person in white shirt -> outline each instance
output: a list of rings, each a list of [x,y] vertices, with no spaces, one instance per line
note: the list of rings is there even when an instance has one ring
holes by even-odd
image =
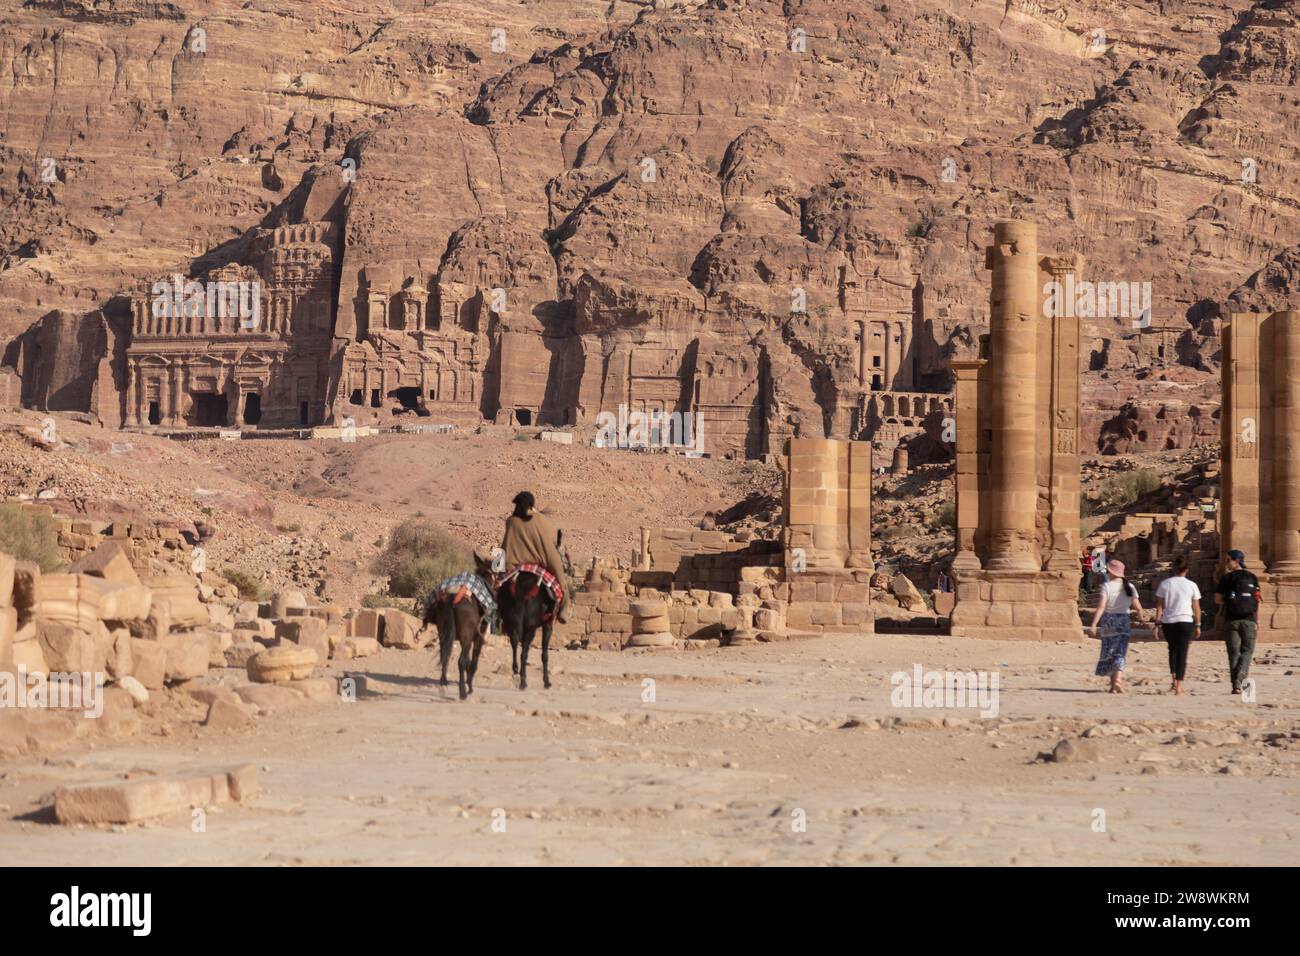
[[[1136,588],[1126,580],[1124,563],[1113,559],[1105,566],[1110,578],[1101,586],[1099,602],[1095,610],[1091,627],[1091,635],[1095,640],[1100,634],[1101,644],[1100,656],[1095,671],[1096,676],[1110,676],[1109,693],[1124,693],[1122,675],[1131,634],[1130,614],[1135,610],[1140,620],[1143,612]]]
[[[1156,592],[1159,635],[1167,642],[1172,681],[1171,692],[1176,695],[1182,694],[1191,640],[1201,637],[1201,593],[1196,583],[1187,578],[1188,561],[1180,554],[1173,563],[1173,575],[1161,582]]]

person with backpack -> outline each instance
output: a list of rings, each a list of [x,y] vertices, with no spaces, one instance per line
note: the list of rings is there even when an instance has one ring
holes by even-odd
[[[1171,693],[1182,696],[1190,643],[1201,635],[1201,593],[1196,583],[1187,577],[1189,566],[1186,556],[1178,555],[1173,562],[1173,575],[1162,581],[1156,592],[1159,634],[1167,643],[1172,682]]]
[[[1095,671],[1096,676],[1110,676],[1109,693],[1125,693],[1122,676],[1131,634],[1130,614],[1135,609],[1140,620],[1143,612],[1136,588],[1126,580],[1124,563],[1113,559],[1106,563],[1110,578],[1101,586],[1099,601],[1093,616],[1090,635],[1097,639],[1100,630],[1101,646],[1100,655]]]
[[[1249,672],[1257,635],[1257,617],[1261,596],[1258,579],[1245,566],[1245,555],[1240,549],[1231,549],[1226,554],[1226,571],[1216,587],[1216,603],[1221,607],[1224,618],[1223,624],[1231,678],[1231,694],[1240,694]]]

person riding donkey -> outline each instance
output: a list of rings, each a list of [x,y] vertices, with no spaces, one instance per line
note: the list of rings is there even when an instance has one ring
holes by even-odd
[[[556,618],[561,623],[567,622],[568,593],[565,576],[565,563],[559,549],[559,533],[545,516],[536,510],[534,495],[525,490],[513,498],[514,512],[507,518],[501,547],[508,575],[524,565],[536,565],[546,570],[554,580],[557,601]]]

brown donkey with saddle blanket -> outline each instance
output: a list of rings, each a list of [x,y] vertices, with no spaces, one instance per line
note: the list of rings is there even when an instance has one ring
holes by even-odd
[[[461,650],[459,660],[459,696],[462,701],[473,693],[473,682],[487,630],[497,613],[494,576],[491,565],[491,558],[475,552],[475,572],[457,575],[438,583],[426,601],[423,625],[437,624],[441,670],[441,686],[448,685],[448,668],[453,642],[459,642]]]

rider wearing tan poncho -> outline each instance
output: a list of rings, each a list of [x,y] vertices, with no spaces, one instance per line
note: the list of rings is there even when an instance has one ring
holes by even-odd
[[[507,520],[502,545],[506,566],[509,571],[522,564],[531,563],[543,566],[561,583],[564,595],[557,610],[557,618],[562,623],[567,620],[568,586],[564,573],[564,563],[558,547],[558,537],[556,529],[545,516],[536,511],[534,495],[525,491],[513,498],[515,510]]]

